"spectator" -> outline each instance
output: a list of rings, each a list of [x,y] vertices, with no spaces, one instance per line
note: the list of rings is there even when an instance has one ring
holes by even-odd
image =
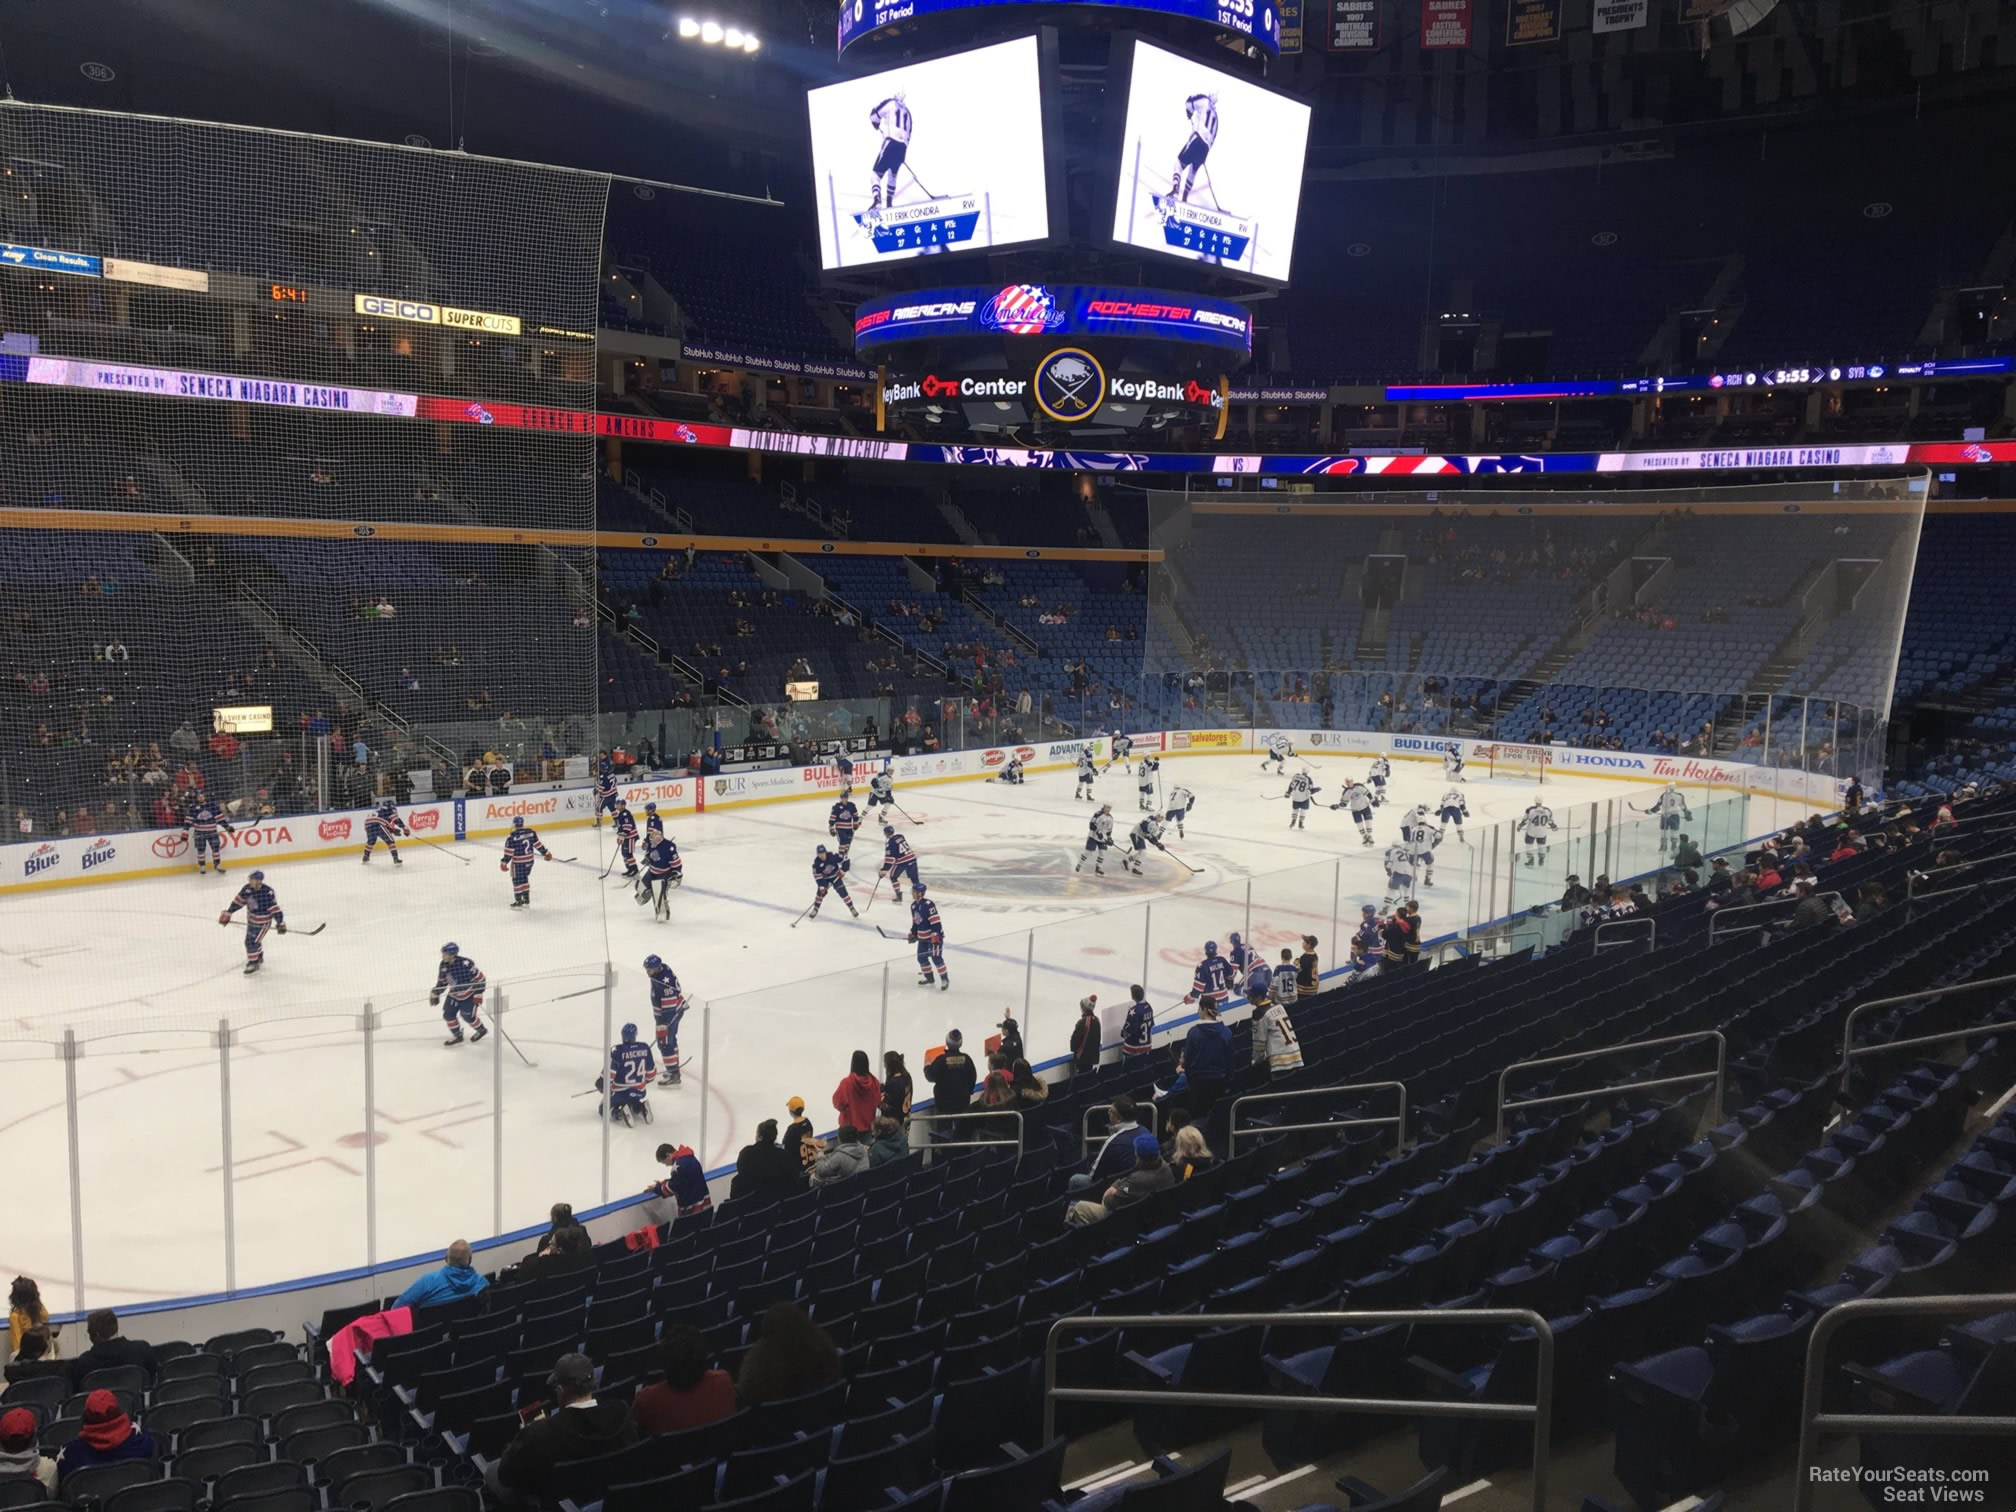
[[[873,1137],[869,1147],[868,1162],[871,1169],[908,1157],[909,1149],[908,1136],[902,1123],[884,1112],[877,1116],[873,1129]]]
[[[654,1159],[668,1170],[668,1174],[645,1190],[656,1201],[646,1205],[646,1211],[654,1223],[670,1224],[677,1217],[688,1217],[711,1209],[712,1201],[704,1170],[692,1149],[682,1144],[662,1143],[657,1148]]]
[[[999,1052],[1008,1058],[1011,1063],[1024,1057],[1026,1053],[1018,1023],[1010,1013],[1005,1015],[997,1026],[1000,1031]]]
[[[825,1148],[817,1138],[809,1118],[805,1116],[803,1099],[794,1095],[785,1103],[790,1119],[783,1132],[782,1145],[786,1152],[796,1160],[801,1172],[807,1172]]]
[[[1564,912],[1581,909],[1591,901],[1591,891],[1581,883],[1577,874],[1570,873],[1567,877],[1564,891],[1559,901],[1559,908]]]
[[[1698,870],[1703,864],[1703,856],[1698,846],[1689,835],[1683,833],[1679,837],[1673,864],[1675,868],[1683,870],[1690,868]]]
[[[1102,1189],[1127,1171],[1131,1167],[1133,1138],[1143,1132],[1154,1133],[1157,1112],[1151,1104],[1139,1104],[1130,1096],[1122,1094],[1113,1099],[1109,1107],[1108,1133],[1094,1158],[1090,1170],[1072,1175],[1067,1182],[1067,1192],[1079,1192],[1091,1189]]]
[[[1186,1181],[1210,1169],[1216,1158],[1208,1147],[1202,1129],[1194,1124],[1185,1124],[1176,1130],[1171,1164],[1176,1182]]]
[[[153,1347],[145,1342],[121,1337],[118,1315],[110,1309],[101,1309],[90,1313],[86,1325],[90,1346],[71,1363],[71,1377],[80,1389],[93,1371],[130,1366],[140,1367],[150,1383],[155,1379],[156,1365]]]
[[[758,1124],[754,1141],[739,1152],[729,1194],[730,1200],[749,1198],[780,1198],[800,1189],[803,1179],[803,1167],[795,1153],[780,1147],[778,1125],[775,1119],[767,1119]]]
[[[842,1126],[860,1130],[872,1129],[876,1111],[882,1100],[882,1087],[871,1071],[867,1051],[858,1049],[852,1053],[850,1072],[839,1084],[832,1097],[832,1105],[839,1115]]]
[[[1100,1201],[1078,1200],[1067,1206],[1065,1218],[1067,1226],[1077,1227],[1095,1223],[1174,1184],[1174,1172],[1162,1156],[1160,1143],[1152,1132],[1141,1131],[1132,1142],[1136,1162],[1132,1170],[1106,1189]]]
[[[38,1422],[36,1414],[23,1406],[0,1412],[0,1486],[15,1478],[31,1476],[41,1482],[45,1500],[54,1499],[57,1487],[57,1466],[54,1460],[40,1453],[37,1442]]]
[[[1318,954],[1318,937],[1306,934],[1302,939],[1303,951],[1296,961],[1296,970],[1298,993],[1307,996],[1319,990],[1320,980]]]
[[[1026,1111],[1039,1107],[1047,1101],[1048,1086],[1035,1071],[1027,1059],[1019,1056],[1012,1063],[1010,1080],[1015,1093],[1017,1106]]]
[[[1285,1007],[1290,1007],[1298,1001],[1300,994],[1299,974],[1291,948],[1283,947],[1280,953],[1280,961],[1273,973],[1270,990],[1273,1001]]]
[[[978,1103],[979,1110],[985,1112],[1018,1110],[1018,1100],[1008,1069],[1002,1067],[989,1070],[982,1087]],[[977,1120],[969,1137],[974,1139],[1011,1140],[1016,1139],[1018,1120],[1001,1118]]]
[[[1269,1003],[1252,1019],[1254,1041],[1253,1052],[1255,1061],[1264,1061],[1273,1077],[1280,1077],[1302,1069],[1304,1061],[1294,1028],[1285,1007],[1278,1003]]]
[[[1079,1005],[1080,1017],[1072,1031],[1070,1045],[1074,1074],[1087,1074],[1098,1070],[1102,1045],[1103,1028],[1097,1015],[1097,999],[1095,994],[1082,998]]]
[[[675,1324],[667,1327],[658,1352],[665,1378],[639,1389],[631,1406],[631,1416],[641,1436],[652,1436],[706,1427],[731,1415],[737,1408],[733,1378],[724,1370],[710,1368],[711,1352],[702,1333],[689,1325]]]
[[[473,1251],[466,1240],[458,1239],[448,1247],[443,1267],[416,1278],[395,1300],[393,1307],[422,1307],[478,1294],[487,1286],[487,1279],[473,1267]]]
[[[1790,927],[1796,930],[1821,926],[1834,916],[1829,904],[1818,895],[1816,884],[1812,879],[1802,878],[1794,886],[1799,899],[1792,913]]]
[[[809,1174],[810,1185],[817,1187],[835,1184],[860,1174],[868,1168],[869,1152],[866,1133],[843,1119],[836,1133],[832,1146],[814,1164]]]
[[[801,1395],[840,1379],[841,1368],[838,1350],[828,1333],[813,1322],[796,1302],[782,1301],[771,1304],[764,1314],[756,1341],[743,1357],[736,1384],[738,1404],[748,1407]]]
[[[926,1064],[926,1077],[933,1087],[936,1111],[946,1113],[964,1112],[969,1110],[974,1089],[977,1083],[977,1071],[972,1058],[963,1052],[963,1034],[955,1028],[947,1033],[944,1052]]]
[[[485,1487],[496,1501],[510,1508],[557,1504],[558,1488],[553,1482],[553,1472],[559,1464],[607,1453],[637,1441],[640,1429],[623,1402],[599,1403],[595,1396],[595,1366],[585,1354],[570,1353],[559,1356],[547,1380],[551,1410],[519,1431],[485,1475]]]
[[[1199,1122],[1206,1118],[1223,1093],[1231,1073],[1231,1031],[1222,1023],[1217,1005],[1207,998],[1199,1001],[1198,1021],[1186,1036],[1180,1056],[1180,1066],[1184,1076],[1188,1103]]]
[[[31,1328],[41,1327],[47,1330],[51,1338],[50,1358],[55,1358],[61,1351],[56,1347],[61,1325],[52,1326],[49,1321],[49,1313],[40,1296],[38,1283],[27,1277],[16,1277],[10,1289],[9,1304],[10,1351],[18,1354],[24,1334]]]
[[[884,1069],[882,1080],[881,1113],[901,1123],[907,1123],[911,1110],[913,1083],[900,1052],[890,1050],[883,1053]]]
[[[150,1461],[157,1454],[152,1436],[131,1421],[114,1391],[94,1390],[86,1398],[79,1436],[63,1447],[56,1460],[59,1485],[80,1469],[137,1459]]]
[[[68,1378],[68,1363],[55,1357],[51,1330],[45,1325],[38,1325],[24,1332],[4,1373],[5,1380],[9,1383],[41,1376]]]

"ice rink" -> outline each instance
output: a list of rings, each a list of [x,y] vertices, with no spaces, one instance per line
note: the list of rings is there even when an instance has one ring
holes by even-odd
[[[799,1094],[822,1131],[834,1123],[828,1100],[854,1049],[903,1051],[924,1095],[922,1055],[956,1025],[975,1049],[1012,1005],[1035,1061],[1062,1055],[1081,995],[1097,993],[1111,1045],[1133,981],[1143,981],[1163,1023],[1174,1022],[1203,942],[1241,932],[1272,959],[1314,933],[1325,971],[1338,965],[1361,904],[1383,895],[1379,856],[1408,808],[1448,788],[1439,765],[1400,760],[1369,850],[1330,803],[1363,761],[1311,758],[1322,792],[1305,830],[1290,830],[1284,782],[1250,755],[1168,760],[1161,781],[1199,795],[1175,860],[1150,851],[1145,875],[1074,873],[1092,806],[1074,801],[1069,772],[1042,772],[1021,788],[973,782],[899,790],[907,832],[945,923],[951,990],[918,987],[905,911],[882,894],[860,923],[831,898],[819,918],[791,927],[811,899],[810,856],[826,837],[824,800],[682,818],[674,827],[686,868],[667,923],[636,905],[619,871],[602,881],[608,830],[554,829],[529,910],[512,911],[496,842],[406,846],[404,866],[319,858],[269,866],[292,933],[268,938],[264,972],[243,976],[242,929],[216,920],[249,869],[31,894],[0,902],[0,977],[8,1095],[0,1103],[0,1162],[31,1179],[34,1198],[14,1204],[0,1242],[0,1271],[37,1277],[57,1306],[81,1292],[92,1306],[213,1293],[403,1259],[535,1223],[562,1197],[582,1207],[640,1191],[657,1174],[651,1154],[661,1139],[693,1143],[710,1169],[730,1164],[757,1124]],[[590,1092],[612,1030],[629,1021],[652,1034],[642,959],[656,951],[673,964],[693,1005],[681,1032],[685,1085],[653,1092],[654,1125],[606,1130]],[[1545,786],[1479,777],[1467,783],[1472,843],[1543,794],[1563,826],[1561,854],[1521,903],[1554,896],[1591,828],[1653,791],[1614,780],[1550,776]],[[482,1045],[444,1048],[441,1015],[426,1003],[443,943],[452,939],[487,972],[494,1033]],[[1421,900],[1427,939],[1461,927],[1488,892],[1471,874],[1479,854],[1450,833]],[[76,1078],[83,1242],[73,1253],[66,1078]],[[1807,811],[1789,801],[1751,797],[1740,817],[1744,837],[1781,827]],[[1116,769],[1097,784],[1123,835],[1139,815],[1135,779]],[[856,906],[868,899],[882,847],[872,825],[854,845]],[[62,1056],[66,1028],[81,1052]]]

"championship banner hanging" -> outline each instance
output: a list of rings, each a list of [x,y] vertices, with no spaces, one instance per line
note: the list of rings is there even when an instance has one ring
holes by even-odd
[[[1642,28],[1648,23],[1650,12],[1650,0],[1594,0],[1592,12],[1592,29],[1596,34]]]
[[[1422,0],[1421,19],[1421,46],[1423,50],[1451,49],[1468,49],[1472,40],[1472,0]]]
[[[1508,47],[1558,41],[1562,30],[1561,0],[1508,0],[1506,42]]]
[[[1375,51],[1379,45],[1379,7],[1382,0],[1329,0],[1325,47],[1332,52]]]

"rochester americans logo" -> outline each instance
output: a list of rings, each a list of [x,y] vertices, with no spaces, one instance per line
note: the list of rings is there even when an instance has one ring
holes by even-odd
[[[1067,324],[1067,315],[1050,289],[1042,285],[1018,284],[1003,288],[988,301],[978,317],[983,328],[1013,335],[1030,335],[1056,332]]]

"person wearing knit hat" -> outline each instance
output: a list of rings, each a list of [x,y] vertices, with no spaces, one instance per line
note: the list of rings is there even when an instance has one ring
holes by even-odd
[[[59,1485],[80,1469],[134,1459],[153,1459],[157,1454],[152,1436],[132,1422],[114,1391],[99,1389],[87,1394],[79,1436],[63,1447],[56,1462]]]
[[[963,1033],[955,1028],[946,1033],[944,1053],[926,1060],[924,1068],[926,1079],[931,1083],[936,1111],[944,1114],[969,1111],[973,1093],[981,1076],[972,1058],[963,1051]],[[956,1124],[951,1132],[956,1135],[961,1132]]]
[[[1103,1027],[1097,1015],[1097,998],[1096,994],[1083,997],[1079,1004],[1080,1018],[1074,1026],[1070,1041],[1074,1076],[1096,1072],[1099,1066],[1103,1040]]]
[[[40,1453],[37,1442],[38,1422],[35,1413],[24,1407],[15,1407],[0,1413],[0,1483],[10,1478],[32,1475],[42,1483],[46,1496],[53,1499],[57,1489],[57,1466],[54,1460]]]

